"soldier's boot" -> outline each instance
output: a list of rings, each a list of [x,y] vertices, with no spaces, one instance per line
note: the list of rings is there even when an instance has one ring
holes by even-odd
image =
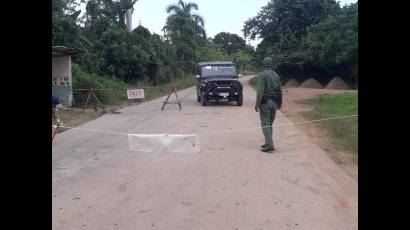
[[[265,147],[260,150],[263,152],[271,153],[275,151],[275,148],[272,146],[266,145]]]
[[[266,144],[264,144],[260,146],[262,147],[260,148],[265,148],[269,145]],[[274,149],[274,146],[273,147]]]

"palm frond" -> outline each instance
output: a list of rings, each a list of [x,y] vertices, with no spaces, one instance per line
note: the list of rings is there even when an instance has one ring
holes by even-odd
[[[170,4],[172,5],[167,6],[166,11],[167,13],[176,12],[180,11],[181,9],[178,5],[174,4]]]
[[[188,8],[190,12],[191,10],[192,9],[198,10],[198,5],[195,3],[190,2],[190,4],[189,2],[186,6],[187,10]]]
[[[204,21],[203,17],[200,17],[202,16],[196,14],[192,14],[191,17],[195,22],[200,24],[202,28],[203,26],[204,28]]]

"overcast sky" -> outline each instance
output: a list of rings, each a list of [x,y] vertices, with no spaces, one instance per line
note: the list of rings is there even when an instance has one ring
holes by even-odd
[[[236,34],[243,37],[242,29],[246,20],[257,15],[261,8],[267,4],[269,0],[185,0],[185,2],[196,2],[199,8],[198,11],[193,12],[203,16],[205,23],[205,28],[208,37],[213,37],[220,32],[227,32]],[[166,11],[166,7],[171,4],[179,2],[176,0],[138,0],[134,6],[134,12],[132,18],[132,24],[133,28],[137,27],[140,24],[149,29],[151,33],[155,33],[163,35],[162,29],[165,24],[167,15]],[[357,0],[340,0],[340,5],[343,5],[357,2]],[[260,41],[258,40],[250,41],[251,45],[256,46]]]

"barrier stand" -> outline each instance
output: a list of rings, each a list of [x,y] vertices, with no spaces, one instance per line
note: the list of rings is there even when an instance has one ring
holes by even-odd
[[[163,103],[163,105],[161,109],[162,110],[164,110],[165,105],[168,104],[177,104],[179,107],[180,112],[182,109],[181,101],[180,101],[178,97],[176,88],[173,85],[171,89],[171,90],[168,95],[166,99]],[[170,97],[173,93],[175,94],[177,101],[178,102],[170,102],[168,101]]]
[[[88,90],[88,94],[87,99],[83,107],[82,107],[84,112],[85,107],[86,108],[94,108],[95,111],[97,111],[97,108],[100,107],[105,111],[105,107],[97,97],[95,94],[94,89],[91,88]],[[97,106],[94,102],[94,106],[87,106],[88,103],[91,96],[93,97],[98,104]]]

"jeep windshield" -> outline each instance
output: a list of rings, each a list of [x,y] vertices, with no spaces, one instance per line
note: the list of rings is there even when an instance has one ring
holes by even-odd
[[[235,66],[219,65],[207,65],[201,67],[201,77],[232,77],[236,75]]]

